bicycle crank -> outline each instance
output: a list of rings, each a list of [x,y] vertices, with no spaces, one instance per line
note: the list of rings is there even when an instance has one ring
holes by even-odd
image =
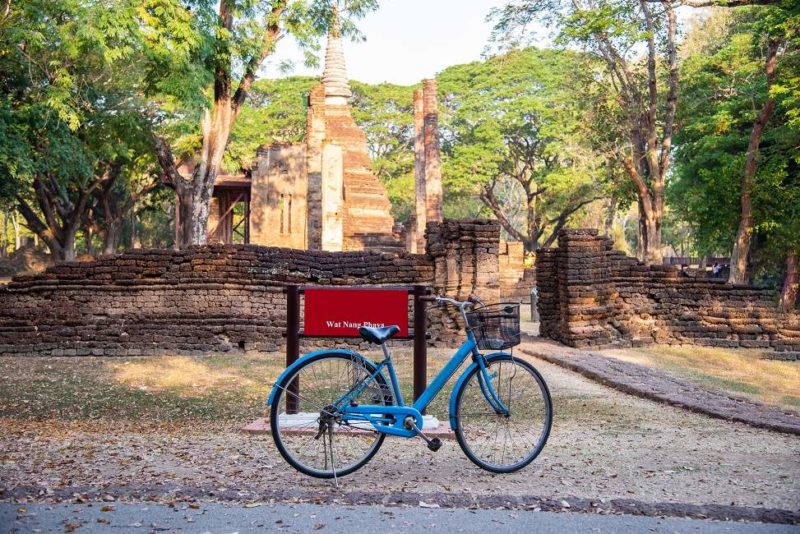
[[[404,421],[404,425],[407,429],[412,431],[426,442],[427,446],[431,451],[436,452],[441,448],[442,444],[441,440],[438,438],[428,438],[416,425],[413,417],[407,416]]]

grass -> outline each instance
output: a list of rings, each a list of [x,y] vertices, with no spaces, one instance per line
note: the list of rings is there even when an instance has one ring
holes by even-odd
[[[753,399],[768,404],[795,409],[800,408],[800,363],[760,359],[761,351],[742,349],[730,349],[690,346],[655,346],[622,350],[604,351],[606,355],[650,367],[659,368],[677,375],[694,380],[711,387]]]
[[[170,422],[212,421],[237,424],[250,421],[265,414],[265,400],[274,381],[285,367],[283,354],[222,354],[199,357],[170,356],[160,357],[114,358],[91,357],[81,358],[34,358],[0,357],[0,417],[28,420],[116,420]],[[412,396],[412,355],[410,349],[396,349],[394,359],[404,397],[408,403]],[[430,350],[428,362],[429,381],[443,365],[450,352]],[[450,388],[446,387],[427,411],[440,417],[446,416]]]

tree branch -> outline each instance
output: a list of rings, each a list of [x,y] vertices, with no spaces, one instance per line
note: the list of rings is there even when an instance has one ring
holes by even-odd
[[[730,7],[728,8],[744,6],[767,5],[777,5],[781,0],[680,0],[680,4],[685,6],[698,8],[705,7]],[[657,0],[647,0],[650,1],[659,1]]]
[[[604,198],[601,196],[596,196],[584,200],[575,205],[565,209],[555,218],[548,221],[548,224],[556,223],[551,232],[550,235],[542,246],[546,248],[551,246],[557,237],[559,232],[567,223],[570,216],[583,207],[595,201]]]
[[[33,181],[34,189],[39,204],[45,219],[45,224],[53,232],[60,231],[60,227],[56,218],[56,213],[53,212],[53,208],[50,202],[51,197],[40,177],[36,176]]]
[[[28,228],[44,240],[48,231],[47,227],[28,204],[21,196],[17,195],[16,198],[19,210],[26,220]]]
[[[280,18],[285,8],[286,0],[274,2],[266,24],[260,54],[251,58],[246,67],[241,80],[233,98],[231,120],[232,123],[246,98],[249,91],[255,80],[258,69],[264,61],[274,50],[276,43],[281,39],[280,26]]]
[[[502,208],[494,195],[493,186],[486,185],[480,193],[480,200],[491,210],[505,230],[516,239],[523,242],[527,240],[526,236],[514,227],[503,212]]]
[[[161,136],[154,135],[154,140],[157,160],[162,170],[163,176],[176,190],[179,194],[183,193],[187,185],[185,181],[178,171],[171,149],[167,141]]]
[[[217,102],[229,97],[231,88],[231,58],[229,37],[233,29],[233,14],[229,5],[229,0],[220,0],[218,13],[219,19],[220,29],[224,31],[217,34],[216,41],[214,76],[214,101]],[[220,37],[221,34],[226,37]]]
[[[637,189],[638,195],[647,210],[651,209],[651,196],[647,185],[628,157],[623,156],[619,159],[628,175],[634,183]]]
[[[662,0],[667,16],[668,23],[667,46],[667,50],[669,66],[669,88],[667,96],[666,109],[664,120],[663,138],[659,164],[660,172],[660,176],[666,176],[669,165],[669,158],[671,147],[672,136],[677,105],[678,81],[678,68],[676,44],[677,23],[676,14],[672,6],[671,0]]]

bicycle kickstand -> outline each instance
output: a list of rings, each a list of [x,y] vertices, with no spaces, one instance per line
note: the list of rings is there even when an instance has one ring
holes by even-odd
[[[416,435],[423,439],[426,443],[430,451],[436,452],[441,448],[442,444],[441,440],[438,438],[428,438],[416,425],[412,417],[408,417],[404,422],[405,427],[409,430],[414,431]]]

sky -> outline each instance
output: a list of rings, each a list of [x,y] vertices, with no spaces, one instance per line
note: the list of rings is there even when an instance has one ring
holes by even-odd
[[[503,5],[507,0],[382,0],[379,9],[356,23],[366,38],[365,42],[357,43],[346,41],[344,47],[348,78],[372,84],[386,81],[402,85],[411,85],[430,77],[449,66],[479,60],[489,37],[492,25],[484,21],[491,8]],[[294,43],[287,39],[280,43],[274,59],[264,76],[269,78],[280,77],[274,66],[285,60],[294,61],[295,69],[288,74],[320,75],[322,66],[318,69],[308,69],[303,66],[302,56]]]

